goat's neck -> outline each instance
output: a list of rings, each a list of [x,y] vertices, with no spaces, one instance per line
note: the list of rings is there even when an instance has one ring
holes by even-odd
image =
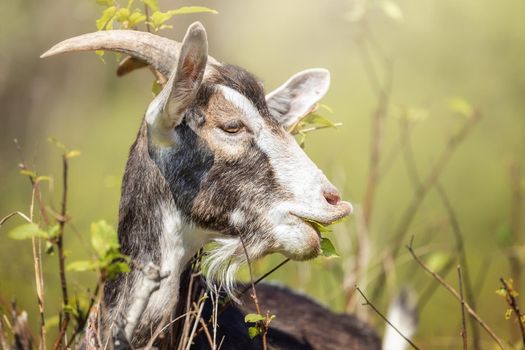
[[[132,270],[128,275],[119,277],[105,286],[105,300],[108,307],[110,316],[115,317],[119,314],[126,317],[126,311],[134,301],[143,283],[145,277],[139,268],[151,262],[159,266],[162,274],[169,275],[160,282],[160,288],[151,295],[137,328],[138,338],[142,332],[148,332],[163,319],[168,322],[173,315],[178,300],[181,276],[190,260],[207,241],[207,234],[197,231],[176,206],[171,190],[154,162],[149,156],[145,125],[143,124],[136,141],[131,150],[123,180],[122,195],[120,206],[118,230],[122,253],[130,256],[133,262]]]

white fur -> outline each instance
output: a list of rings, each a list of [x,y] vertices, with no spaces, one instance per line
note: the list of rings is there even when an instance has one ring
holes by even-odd
[[[181,274],[184,267],[188,262],[209,239],[209,233],[204,233],[194,229],[193,225],[185,220],[180,212],[174,207],[173,203],[166,203],[160,208],[163,221],[163,229],[160,242],[161,254],[160,269],[161,275],[169,275],[161,283],[159,289],[151,295],[148,305],[143,316],[147,319],[152,319],[163,313],[169,308],[175,306],[178,300],[178,294]]]
[[[246,220],[244,212],[240,209],[238,208],[234,210],[230,215],[229,221],[232,226],[237,228],[242,226],[244,224]]]

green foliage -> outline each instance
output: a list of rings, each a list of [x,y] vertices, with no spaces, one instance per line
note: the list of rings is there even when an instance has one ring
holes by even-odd
[[[201,6],[184,6],[176,9],[165,11],[161,11],[157,0],[141,0],[144,8],[134,7],[135,1],[129,0],[125,6],[119,0],[97,0],[96,3],[104,7],[100,16],[95,22],[97,30],[128,29],[136,29],[139,24],[144,23],[156,32],[168,28],[172,28],[172,26],[166,23],[174,16],[179,15],[201,13],[208,13],[217,14],[217,11],[207,7]],[[103,54],[97,53],[101,56]]]
[[[272,320],[277,316],[271,315],[264,316],[260,314],[254,313],[250,313],[245,315],[245,323],[254,323],[255,325],[248,327],[248,334],[251,339],[259,335],[263,335],[267,329]]]
[[[245,323],[254,323],[265,320],[266,318],[266,317],[260,314],[252,313],[248,313],[250,314],[246,314],[244,319]]]
[[[116,231],[107,222],[102,220],[91,224],[91,244],[97,256],[92,260],[84,260],[72,262],[67,266],[67,270],[80,272],[92,270],[99,270],[103,280],[108,279],[114,279],[118,274],[130,271],[129,264],[129,258],[119,252],[120,246],[118,242],[118,237]]]
[[[327,258],[334,258],[339,257],[339,255],[336,250],[334,245],[333,244],[329,239],[325,237],[321,237],[321,255]]]
[[[294,135],[298,135],[298,141],[301,148],[304,148],[307,133],[310,132],[325,128],[335,128],[342,124],[334,123],[328,118],[322,115],[317,112],[320,107],[333,114],[333,110],[328,106],[323,104],[317,104],[312,110],[301,118],[296,124],[291,127],[290,133]]]
[[[248,328],[248,334],[250,338],[251,339],[252,339],[261,334],[262,334],[260,327],[256,326],[252,326]]]
[[[212,9],[206,7],[200,6],[186,6],[177,9],[171,10],[165,12],[159,11],[154,11],[151,15],[149,19],[146,23],[150,25],[155,31],[157,31],[168,28],[172,28],[172,26],[165,23],[169,20],[174,16],[179,15],[197,13],[208,13],[217,14],[218,12]]]
[[[434,271],[440,271],[446,266],[449,261],[450,257],[450,254],[448,254],[441,252],[433,252],[428,257],[426,262],[430,269]]]
[[[8,235],[11,238],[17,240],[22,240],[34,238],[44,238],[49,239],[49,233],[43,230],[35,223],[28,223],[16,227],[9,232]]]

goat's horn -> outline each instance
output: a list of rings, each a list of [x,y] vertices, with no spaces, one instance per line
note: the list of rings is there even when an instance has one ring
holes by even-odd
[[[101,50],[114,51],[124,53],[147,63],[153,67],[165,76],[169,77],[172,69],[178,65],[174,64],[178,58],[182,44],[176,41],[155,35],[150,33],[130,30],[109,30],[90,33],[71,38],[63,41],[57,44],[40,56],[43,58],[63,53],[81,51],[90,51]],[[220,64],[214,58],[208,57],[208,64]]]

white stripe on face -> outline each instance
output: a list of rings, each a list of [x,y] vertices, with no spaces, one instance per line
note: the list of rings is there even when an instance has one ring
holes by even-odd
[[[243,120],[249,129],[253,132],[257,146],[267,156],[279,184],[287,191],[293,194],[294,198],[292,206],[298,209],[301,213],[329,211],[333,210],[323,197],[323,189],[331,185],[322,172],[308,157],[290,134],[285,132],[276,134],[264,119],[250,100],[235,90],[219,84],[220,90],[226,99],[244,113]]]

